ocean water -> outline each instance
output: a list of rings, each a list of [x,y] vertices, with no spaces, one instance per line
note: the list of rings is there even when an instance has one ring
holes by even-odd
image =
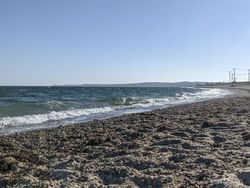
[[[139,88],[129,87],[45,87],[0,87],[0,134],[11,134],[17,132],[58,126],[87,121],[95,119],[99,119],[117,116],[131,113],[147,111],[159,108],[162,108],[178,104],[187,103],[221,97],[230,94],[228,91],[219,89],[184,88],[178,87],[152,87],[148,88],[144,87]]]

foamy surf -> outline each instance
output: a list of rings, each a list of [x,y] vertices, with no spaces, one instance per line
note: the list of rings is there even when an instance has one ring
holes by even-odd
[[[202,89],[202,91],[194,93],[183,92],[180,96],[179,92],[175,97],[159,98],[153,98],[147,99],[146,98],[145,103],[140,103],[132,105],[135,107],[142,107],[161,106],[177,104],[188,103],[203,100],[207,99],[211,99],[226,96],[232,94],[230,91],[221,89]]]
[[[50,121],[54,121],[59,120],[72,118],[82,116],[86,116],[92,114],[102,113],[109,112],[115,110],[110,107],[104,107],[102,108],[80,109],[73,110],[61,111],[57,112],[53,111],[47,114],[26,115],[25,116],[17,117],[8,117],[2,118],[0,119],[0,123],[1,127],[10,126],[17,126],[24,125],[39,124],[44,123]]]

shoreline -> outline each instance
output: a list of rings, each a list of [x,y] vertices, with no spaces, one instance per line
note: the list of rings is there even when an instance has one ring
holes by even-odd
[[[221,186],[242,187],[250,185],[249,179],[250,171],[250,97],[245,94],[238,96],[234,96],[200,102],[186,104],[145,112],[126,115],[72,125],[48,129],[37,130],[5,136],[0,136],[0,186],[5,187],[31,186],[52,187],[108,186],[109,185],[129,187],[210,187]]]
[[[179,100],[173,101],[169,101],[169,104],[156,104],[148,107],[144,106],[136,108],[126,108],[114,109],[110,112],[97,114],[92,117],[91,116],[81,120],[81,121],[76,122],[75,123],[73,119],[69,121],[65,119],[66,120],[60,120],[60,122],[52,122],[36,124],[27,124],[27,126],[23,125],[18,126],[14,125],[7,125],[7,126],[3,124],[2,128],[0,128],[1,132],[0,131],[0,136],[5,136],[24,133],[32,131],[39,130],[55,128],[63,126],[73,126],[76,124],[80,124],[95,120],[103,120],[122,116],[130,114],[134,114],[147,112],[168,108],[185,104],[190,104],[195,103],[212,100],[220,98],[238,95],[245,93],[247,93],[246,92],[238,90],[237,91],[223,88],[209,88],[212,89],[221,89],[221,96],[211,96],[207,95],[206,97],[185,99],[178,101]],[[19,121],[23,118],[27,118],[29,122],[31,118],[35,119],[39,118],[36,116],[44,115],[48,115],[46,114],[30,114],[32,115],[27,115],[15,117],[5,117],[8,119],[5,121],[10,121],[11,118],[12,120],[11,121]],[[59,111],[58,113],[65,112],[63,111]],[[203,90],[208,88],[200,88],[203,89]],[[17,127],[14,130],[13,127]],[[113,107],[106,107],[108,108],[112,108]],[[2,122],[5,123],[7,122]]]

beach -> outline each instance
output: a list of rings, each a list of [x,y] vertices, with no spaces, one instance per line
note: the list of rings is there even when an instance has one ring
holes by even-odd
[[[0,182],[0,188],[250,188],[250,16],[250,1],[209,1],[173,1],[118,0],[100,1],[60,1],[8,0],[0,2]]]
[[[123,187],[245,187],[250,186],[250,97],[241,95],[227,97],[189,104],[184,104],[157,110],[120,116],[102,120],[94,120],[89,122],[49,129],[38,130],[0,137],[0,187]]]

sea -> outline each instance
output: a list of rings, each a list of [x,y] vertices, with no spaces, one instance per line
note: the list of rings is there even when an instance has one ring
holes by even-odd
[[[37,129],[49,128],[84,122],[96,119],[103,119],[128,114],[148,111],[180,104],[189,103],[222,97],[230,94],[228,90],[187,87],[0,87],[0,135],[10,134]]]

